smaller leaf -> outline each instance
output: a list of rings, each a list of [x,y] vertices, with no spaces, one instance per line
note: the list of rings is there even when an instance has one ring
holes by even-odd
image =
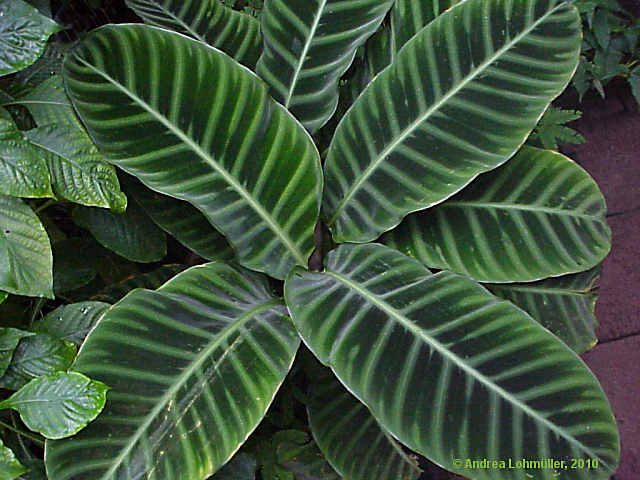
[[[114,304],[124,297],[130,291],[136,288],[152,289],[156,289],[186,268],[186,266],[180,265],[165,265],[149,273],[133,276],[122,281],[111,285],[92,297],[93,300]]]
[[[6,292],[1,292],[0,290],[0,303],[4,302],[8,295]]]
[[[121,256],[131,261],[144,263],[160,261],[167,253],[166,237],[164,231],[160,230],[144,211],[137,204],[131,204],[123,214],[114,213],[100,208],[76,207],[73,211],[73,217],[78,225],[89,230],[100,244]]]
[[[640,104],[640,65],[638,65],[632,69],[630,74],[628,78],[628,82],[631,88],[632,93],[638,104]]]
[[[220,470],[212,477],[212,480],[254,480],[257,469],[257,463],[255,457],[244,452],[239,452]]]
[[[592,25],[593,31],[598,43],[601,48],[606,50],[609,45],[611,35],[608,20],[608,13],[607,9],[600,8],[595,11]]]
[[[55,309],[34,325],[34,331],[42,333],[47,333],[60,339],[69,341],[78,345],[81,345],[88,333],[111,305],[102,302],[88,301],[61,306]]]
[[[32,146],[12,122],[0,118],[0,194],[18,197],[29,197],[33,198],[54,197],[51,187],[51,180],[46,162],[38,150]]]
[[[54,292],[57,294],[68,292],[89,284],[97,276],[96,261],[97,250],[93,247],[97,244],[81,238],[70,238],[53,244],[54,274]]]
[[[4,375],[0,380],[0,387],[12,390],[18,390],[28,383],[34,378],[60,371],[67,370],[75,358],[76,348],[72,343],[62,340],[48,334],[41,333],[36,335],[23,338],[19,343],[14,352],[13,357]]]
[[[12,480],[27,472],[29,470],[19,462],[12,450],[5,446],[0,438],[0,480]]]
[[[108,388],[104,383],[92,380],[77,372],[59,372],[54,374],[34,379],[6,400],[0,403],[0,408],[12,408],[18,411],[23,422],[29,429],[40,433],[48,439],[60,439],[74,435],[97,417],[104,407]]]
[[[36,9],[22,0],[11,0],[0,2],[0,41],[3,45],[0,51],[0,76],[16,72],[34,63],[40,56],[44,52],[48,38],[62,28],[52,20],[44,16]]]
[[[3,376],[9,365],[15,349],[21,339],[34,335],[34,333],[12,328],[0,328],[0,377]]]

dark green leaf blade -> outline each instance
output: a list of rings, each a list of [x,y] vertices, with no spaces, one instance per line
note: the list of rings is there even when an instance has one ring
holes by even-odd
[[[131,202],[124,213],[114,213],[100,208],[82,207],[76,207],[73,212],[74,222],[91,232],[95,239],[104,247],[131,261],[145,263],[160,261],[166,256],[167,251],[166,236],[137,204]]]
[[[380,73],[360,96],[338,126],[329,150],[325,167],[326,187],[324,193],[323,211],[336,242],[368,242],[396,226],[409,213],[427,208],[443,201],[463,188],[479,174],[495,168],[509,159],[523,143],[553,98],[565,89],[577,65],[580,48],[580,18],[575,8],[564,1],[522,0],[467,0],[446,11],[432,22],[401,49],[394,64]]]
[[[349,393],[330,371],[325,370],[322,375],[313,375],[314,382],[310,389],[310,400],[307,408],[310,428],[317,443],[324,456],[344,480],[372,479],[381,480],[416,480],[420,475],[421,471],[418,467],[416,459],[409,457],[395,439],[380,426],[367,407]]]
[[[218,0],[126,0],[127,5],[131,8],[148,24],[173,30],[208,44],[221,50],[242,64],[252,69],[255,67],[262,50],[262,41],[259,22],[251,16],[226,7]]]
[[[105,404],[108,387],[100,382],[92,380],[77,372],[59,372],[46,376],[42,376],[31,381],[10,397],[0,403],[0,408],[11,408],[18,411],[23,422],[29,429],[40,433],[48,439],[59,439],[74,435],[99,415]]]
[[[16,72],[34,63],[44,51],[49,37],[61,29],[54,21],[42,15],[34,8],[22,0],[12,0],[0,2],[0,42],[3,46],[0,52],[0,76]]]
[[[241,451],[235,455],[227,464],[212,477],[212,480],[255,480],[255,477],[258,466],[256,460],[253,456]]]
[[[36,214],[20,199],[0,195],[0,289],[12,294],[53,298],[53,262],[51,246],[46,232]]]
[[[611,249],[611,232],[606,223],[606,207],[605,200],[597,185],[587,172],[570,159],[558,153],[525,146],[519,154],[505,165],[480,177],[469,187],[456,196],[432,209],[408,217],[399,227],[382,238],[382,242],[418,259],[429,267],[452,270],[483,282],[526,282],[583,271],[592,268],[603,260]]]
[[[313,234],[318,217],[322,180],[318,153],[310,137],[285,109],[269,98],[262,82],[223,53],[194,40],[168,31],[142,25],[104,26],[89,34],[66,59],[63,69],[66,83],[72,99],[94,140],[110,161],[136,177],[153,190],[193,203],[231,243],[243,265],[282,279],[295,264],[306,265],[314,247]],[[96,103],[104,106],[98,111],[93,107]],[[180,154],[179,166],[173,159]]]
[[[391,0],[271,0],[266,3],[262,15],[262,30],[264,38],[264,51],[255,71],[271,86],[270,94],[294,114],[310,132],[315,132],[329,120],[335,111],[338,103],[338,81],[351,65],[357,49],[377,30],[392,4]]]
[[[35,333],[13,328],[0,328],[0,378],[3,376],[11,361],[14,352],[20,340],[26,337],[33,336]]]
[[[576,274],[529,283],[505,284],[488,284],[487,288],[496,295],[510,301],[524,310],[562,340],[577,353],[581,354],[593,348],[597,342],[595,330],[598,324],[595,314],[595,305],[597,297],[594,287],[601,268],[597,267],[588,271]]]
[[[94,300],[113,304],[119,301],[128,293],[132,290],[137,288],[156,289],[169,280],[177,274],[186,269],[185,265],[165,265],[153,271],[143,274],[132,276],[114,284],[110,285],[91,298]]]
[[[1,438],[0,440],[0,480],[13,480],[28,471],[28,469],[22,465],[16,457],[12,450],[5,446]]]
[[[445,11],[460,2],[460,0],[395,0],[391,15],[393,37],[393,44],[396,52],[398,51],[427,25]]]
[[[64,371],[68,369],[76,356],[76,346],[69,342],[45,333],[40,333],[33,336],[28,336],[21,339],[13,354],[11,361],[4,374],[0,379],[0,387],[12,390],[19,390],[33,379],[44,375],[48,375],[58,371]]]
[[[0,118],[0,194],[17,197],[29,197],[33,198],[54,197],[51,187],[51,180],[46,162],[40,152],[27,141],[23,133],[17,129],[13,122]]]
[[[61,306],[49,313],[41,320],[34,325],[34,330],[37,332],[46,333],[60,339],[68,341],[80,346],[88,333],[111,305],[107,303],[94,301],[87,301]]]
[[[341,246],[329,254],[325,272],[309,272],[296,267],[287,278],[284,291],[288,306],[300,335],[319,360],[331,367],[343,384],[369,408],[380,424],[411,449],[468,478],[486,478],[487,471],[481,467],[461,468],[453,459],[478,458],[498,459],[519,458],[593,459],[599,468],[579,471],[582,479],[604,479],[614,473],[619,459],[619,436],[610,405],[595,377],[573,351],[524,312],[508,302],[500,300],[472,280],[449,272],[431,273],[418,262],[380,244]],[[536,477],[540,470],[526,468],[490,470],[492,480]],[[576,479],[573,470],[560,470],[555,478]],[[395,379],[395,388],[388,388],[390,378]]]
[[[73,439],[47,444],[46,455],[47,470],[52,480],[90,478],[97,480],[132,478],[199,480],[206,478],[226,463],[261,420],[293,362],[300,341],[281,301],[272,295],[266,278],[236,266],[216,262],[192,268],[180,274],[156,291],[136,290],[110,309],[88,336],[74,365],[75,369],[107,384],[111,388],[106,408],[95,422]]]

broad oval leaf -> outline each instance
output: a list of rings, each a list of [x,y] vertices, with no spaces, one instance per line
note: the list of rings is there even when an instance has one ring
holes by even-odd
[[[136,177],[153,190],[187,201],[196,206],[233,245],[241,263],[249,268],[283,279],[294,264],[305,265],[314,247],[313,233],[318,215],[322,184],[319,156],[310,137],[285,109],[268,97],[266,87],[251,73],[217,50],[178,34],[142,25],[105,26],[89,34],[66,59],[63,69],[70,96],[97,145],[110,161]]]
[[[15,455],[12,450],[5,446],[1,438],[0,439],[0,479],[5,480],[12,480],[19,477],[28,471],[26,467],[22,465]]]
[[[416,480],[421,472],[415,458],[409,457],[395,439],[381,427],[365,405],[348,392],[329,370],[313,377],[313,383],[310,387],[310,397],[307,409],[311,431],[320,449],[328,461],[344,480],[374,479],[379,480]]]
[[[450,470],[470,478],[486,478],[487,471],[477,466],[466,469],[456,464],[455,459],[512,459],[553,457],[557,459],[588,458],[598,463],[598,469],[580,470],[582,479],[605,479],[615,471],[619,455],[619,440],[616,424],[607,399],[594,376],[572,350],[524,312],[508,302],[500,300],[472,280],[447,271],[433,275],[418,262],[382,245],[341,246],[329,254],[325,272],[309,272],[296,267],[285,283],[285,298],[295,324],[305,342],[323,363],[331,367],[343,384],[370,409],[381,424],[404,444]],[[531,468],[491,470],[492,480],[539,476],[539,469]],[[575,479],[574,470],[556,471],[559,479]],[[394,388],[389,388],[389,379],[394,379]]]
[[[76,347],[72,343],[55,337],[46,333],[39,333],[33,336],[27,336],[21,339],[14,352],[10,363],[0,380],[0,388],[12,390],[19,390],[33,379],[40,376],[52,374],[59,371],[66,371],[74,360],[76,353]]]
[[[23,422],[29,429],[39,432],[48,439],[58,439],[67,437],[75,434],[82,429],[100,413],[105,404],[108,387],[100,382],[92,380],[79,373],[73,372],[59,372],[51,375],[39,377],[31,381],[10,397],[0,403],[0,408],[11,408],[18,411]]]
[[[20,199],[0,195],[0,289],[12,294],[53,298],[53,260],[51,246],[46,232],[37,215]]]
[[[267,0],[262,15],[262,28],[264,39],[264,50],[256,69],[258,73],[271,87],[271,95],[293,113],[310,132],[314,132],[325,124],[335,112],[338,102],[338,81],[351,65],[357,49],[376,31],[393,2],[389,0]]]
[[[31,92],[19,98],[14,102],[28,108],[38,126],[24,133],[47,164],[55,194],[66,200],[88,206],[104,207],[120,212],[125,210],[128,201],[121,191],[114,167],[105,162],[74,113],[71,103],[64,91],[61,77],[56,75],[42,83]]]
[[[432,22],[402,48],[393,64],[378,75],[361,95],[339,125],[329,149],[325,170],[326,183],[323,210],[336,242],[368,242],[395,226],[409,213],[440,203],[464,187],[479,174],[497,167],[511,157],[527,137],[552,99],[564,90],[577,65],[580,48],[580,18],[575,8],[563,1],[525,0],[467,0],[448,10]]]
[[[60,306],[46,315],[43,319],[35,323],[33,328],[37,332],[41,332],[46,333],[60,339],[69,341],[80,346],[89,332],[111,305],[107,303],[94,301],[87,301],[66,305]]]
[[[131,8],[148,24],[173,30],[186,35],[217,48],[223,51],[242,64],[253,70],[262,52],[262,40],[259,21],[247,14],[233,10],[227,7],[217,0],[126,0],[127,5]]]
[[[131,261],[145,263],[160,261],[167,255],[166,235],[137,204],[131,202],[124,213],[114,213],[104,209],[89,207],[76,207],[73,212],[73,219],[78,225],[89,230],[97,241],[104,247]]]
[[[197,480],[206,478],[227,462],[261,420],[292,364],[299,342],[281,300],[273,298],[266,277],[223,263],[213,263],[192,268],[180,274],[156,291],[136,290],[110,309],[86,339],[74,365],[74,369],[105,383],[111,388],[106,409],[95,422],[73,439],[47,444],[46,453],[47,470],[52,480],[91,478],[97,480],[135,478]]]
[[[61,29],[54,21],[40,14],[37,9],[22,0],[3,0],[0,4],[0,42],[3,46],[0,52],[0,76],[16,72],[34,63],[44,51],[49,37]]]
[[[526,282],[583,271],[598,265],[611,249],[611,232],[606,223],[606,207],[605,200],[597,185],[587,172],[571,160],[559,153],[526,147],[505,165],[480,177],[469,187],[456,196],[432,209],[409,216],[398,228],[384,236],[382,242],[418,259],[429,267],[452,270],[483,282]]]
[[[187,248],[191,250],[201,257],[210,260],[232,260],[235,256],[233,250],[221,234],[216,231],[203,214],[187,202],[152,191],[130,176],[124,180],[125,190],[131,199],[139,205],[144,211],[159,227],[172,236]]]
[[[11,361],[14,351],[21,339],[35,335],[34,333],[14,328],[0,328],[0,378],[3,376]]]
[[[11,121],[0,118],[0,194],[17,197],[30,197],[35,198],[54,197],[51,187],[51,179],[43,155],[27,141],[23,133],[19,131]]]
[[[595,331],[598,324],[594,311],[597,298],[595,285],[601,268],[597,267],[588,271],[561,277],[548,279],[533,283],[489,284],[485,286],[495,295],[510,301],[524,310],[563,341],[578,354],[582,354],[595,346],[598,340]]]

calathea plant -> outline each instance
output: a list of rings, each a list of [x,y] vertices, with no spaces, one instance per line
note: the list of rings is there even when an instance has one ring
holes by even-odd
[[[229,242],[225,258],[184,270],[156,289],[136,289],[107,309],[83,343],[72,369],[110,387],[105,408],[95,421],[71,439],[47,440],[44,457],[50,479],[171,479],[240,478],[241,463],[229,462],[263,418],[297,357],[306,358],[301,341],[326,368],[307,367],[309,429],[331,469],[313,478],[417,479],[421,472],[402,445],[467,478],[605,479],[615,471],[619,454],[618,433],[610,406],[597,380],[576,354],[592,346],[593,326],[581,323],[592,314],[581,295],[593,284],[594,270],[611,248],[604,201],[594,181],[577,164],[557,153],[523,145],[552,100],[567,86],[578,64],[581,38],[579,13],[569,2],[554,0],[470,0],[443,2],[408,0],[266,0],[259,21],[214,1],[127,0],[147,24],[106,25],[90,33],[67,55],[62,71],[66,92],[98,151],[121,172],[130,205],[136,203],[188,247],[200,237]],[[170,210],[192,219],[190,236],[162,221]],[[487,470],[483,458],[515,467]],[[325,261],[321,268],[308,268],[313,251]],[[521,459],[546,461],[544,469]]]

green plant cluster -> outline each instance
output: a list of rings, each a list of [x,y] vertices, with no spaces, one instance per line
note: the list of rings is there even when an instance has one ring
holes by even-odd
[[[126,0],[141,23],[103,25],[69,46],[54,35],[63,28],[25,0],[0,0],[0,124],[0,479],[359,480],[417,480],[421,475],[419,455],[468,479],[487,478],[487,471],[459,460],[553,458],[568,465],[544,474],[562,479],[605,479],[615,472],[619,458],[619,435],[609,403],[597,380],[578,356],[596,345],[594,309],[600,265],[612,246],[604,198],[590,174],[555,149],[559,143],[583,140],[564,125],[578,115],[549,105],[569,85],[581,56],[581,16],[573,3],[560,0],[265,0]],[[539,478],[534,466],[491,471],[494,479]],[[587,459],[590,469],[569,470],[573,458]]]

